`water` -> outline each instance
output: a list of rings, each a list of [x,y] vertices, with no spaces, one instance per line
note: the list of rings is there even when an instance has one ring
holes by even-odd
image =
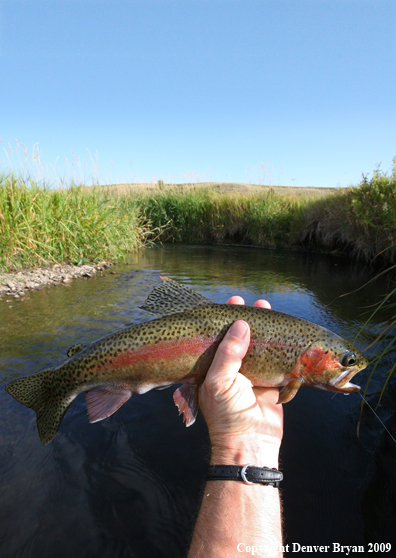
[[[92,426],[88,422],[83,394],[72,404],[54,441],[44,448],[38,440],[34,414],[0,390],[0,554],[1,558],[148,557],[172,558],[185,556],[198,509],[209,453],[207,430],[201,413],[194,425],[186,430],[172,400],[173,388],[134,397],[113,416]],[[241,294],[250,305],[259,297],[270,301],[273,308],[315,321],[352,340],[365,320],[364,307],[370,304],[385,290],[385,284],[377,284],[327,305],[343,293],[354,290],[372,276],[366,268],[335,257],[246,248],[169,245],[139,252],[112,272],[86,280],[79,280],[66,287],[51,288],[31,293],[24,301],[0,302],[0,378],[2,387],[10,380],[63,362],[68,347],[76,343],[89,342],[123,327],[153,317],[138,308],[161,275],[172,277],[217,302],[224,302],[233,294]],[[355,393],[347,397],[303,388],[292,402],[285,405],[285,431],[281,455],[285,542],[306,545],[366,545],[370,543],[392,543],[394,549],[386,555],[395,556],[395,468],[396,446],[371,411],[365,412],[359,441],[356,434],[361,398]],[[392,384],[378,413],[395,437],[394,392]],[[374,338],[368,332],[356,342],[361,349]],[[356,376],[357,383],[364,386],[369,372],[365,371]],[[374,392],[382,383],[381,375],[369,388]]]

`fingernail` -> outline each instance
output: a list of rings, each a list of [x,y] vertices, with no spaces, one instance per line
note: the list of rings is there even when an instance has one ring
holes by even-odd
[[[247,333],[249,325],[245,321],[239,320],[238,320],[231,326],[229,330],[229,334],[232,335],[237,338],[243,339]]]

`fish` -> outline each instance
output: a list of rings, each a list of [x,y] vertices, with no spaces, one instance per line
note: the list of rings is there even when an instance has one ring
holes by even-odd
[[[61,365],[27,376],[15,379],[6,386],[6,391],[18,401],[36,412],[38,433],[43,446],[55,437],[67,409],[79,393],[86,392],[86,403],[89,420],[93,423],[111,416],[134,394],[143,394],[152,389],[163,389],[174,384],[183,384],[174,391],[174,401],[187,427],[194,423],[199,407],[199,391],[219,345],[231,325],[238,320],[244,320],[249,324],[251,333],[249,348],[239,371],[248,378],[253,386],[280,388],[278,403],[291,401],[302,386],[347,394],[359,391],[360,387],[350,382],[353,376],[368,365],[368,360],[348,341],[320,325],[285,313],[258,307],[216,303],[169,278],[161,277],[163,283],[154,288],[140,309],[163,316],[120,330],[87,345],[75,344],[67,352],[68,360]]]

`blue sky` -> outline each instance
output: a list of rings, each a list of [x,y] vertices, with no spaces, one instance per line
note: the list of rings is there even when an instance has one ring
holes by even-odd
[[[396,152],[396,5],[395,0],[258,0],[4,0],[0,0],[0,138],[0,160],[3,168],[23,169],[25,144],[30,172],[41,172],[47,179],[75,177],[88,181],[94,178],[106,183],[159,180],[178,182],[197,180],[328,187],[356,184],[364,173],[370,173],[380,161],[384,170],[389,170]]]

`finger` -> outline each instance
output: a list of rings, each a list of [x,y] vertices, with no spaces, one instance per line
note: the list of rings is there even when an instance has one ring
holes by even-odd
[[[229,304],[244,305],[245,303],[244,299],[240,296],[233,296],[225,303]]]
[[[250,340],[250,329],[247,323],[240,319],[232,325],[217,349],[216,353],[211,366],[209,369],[205,382],[207,388],[212,391],[215,398],[225,392],[234,382],[242,363],[242,361],[248,349]]]
[[[245,303],[244,299],[240,296],[236,295],[237,296],[233,296],[225,303],[229,304],[244,305]],[[271,309],[271,304],[267,301],[262,299],[258,299],[254,304],[254,306],[269,309]]]
[[[267,301],[262,299],[258,299],[254,304],[254,306],[269,309],[271,309],[271,304]]]

